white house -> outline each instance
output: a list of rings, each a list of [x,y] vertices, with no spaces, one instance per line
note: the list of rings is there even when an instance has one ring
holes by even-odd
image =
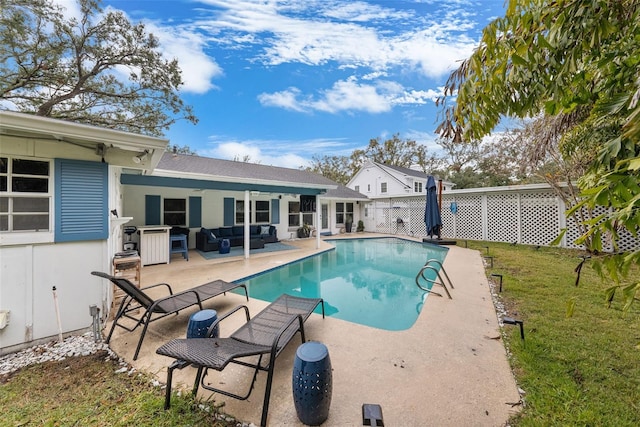
[[[366,204],[363,208],[362,218],[367,230],[377,230],[384,229],[388,232],[395,232],[399,230],[409,230],[407,224],[424,223],[423,219],[410,215],[409,203],[418,196],[426,196],[426,183],[429,175],[417,169],[388,165],[368,160],[347,184],[347,187],[366,196],[372,203]],[[439,193],[453,189],[453,183],[446,181],[440,181],[436,178],[439,188]]]
[[[425,194],[426,190],[426,183],[429,175],[420,170],[379,163],[369,160],[363,165],[347,184],[347,187],[361,193],[371,199],[408,197]],[[451,190],[454,183],[442,181],[442,191]]]
[[[93,322],[89,306],[96,305],[104,315],[112,294],[104,281],[89,275],[92,270],[110,271],[110,259],[119,248],[121,224],[127,221],[109,211],[122,213],[123,205],[119,181],[124,169],[143,175],[149,173],[159,161],[168,144],[167,140],[13,112],[0,111],[0,310],[2,319],[0,333],[0,355],[59,334],[53,293],[56,288],[61,328],[64,333],[88,328]]]
[[[111,272],[113,255],[123,249],[122,225],[177,227],[189,229],[189,248],[195,247],[195,234],[200,228],[234,225],[271,224],[277,227],[279,239],[294,238],[300,225],[307,223],[321,232],[315,234],[319,245],[320,234],[335,234],[344,230],[346,220],[352,216],[355,224],[360,218],[360,208],[366,197],[321,176],[306,171],[201,157],[166,153],[167,140],[14,112],[0,111],[0,318],[9,321],[0,323],[0,355],[49,339],[59,334],[53,291],[55,286],[63,334],[85,330],[93,324],[89,306],[99,307],[103,320],[111,308],[113,289],[107,281],[89,274],[92,270]],[[249,244],[244,255],[249,256]]]
[[[122,178],[125,216],[134,218],[129,225],[146,226],[160,223],[189,228],[189,248],[195,248],[195,234],[201,227],[212,228],[253,224],[258,225],[272,224],[277,228],[279,239],[297,238],[297,229],[304,223],[319,231],[315,236],[343,233],[349,219],[356,225],[361,216],[360,210],[367,197],[317,174],[302,170],[195,156],[166,153],[151,175],[125,174]],[[170,211],[169,205],[178,206],[179,212]],[[248,211],[249,222],[243,221]],[[177,214],[181,219],[170,218]]]

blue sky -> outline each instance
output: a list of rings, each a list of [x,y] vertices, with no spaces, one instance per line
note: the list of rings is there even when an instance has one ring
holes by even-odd
[[[307,165],[313,156],[348,155],[356,148],[365,148],[371,138],[389,138],[395,133],[427,145],[430,152],[439,150],[434,141],[438,109],[434,103],[451,71],[477,46],[482,28],[492,19],[504,15],[504,0],[401,0],[379,1],[323,0],[258,1],[238,0],[103,0],[102,7],[122,10],[133,22],[142,21],[160,40],[163,52],[168,58],[177,57],[183,72],[182,98],[193,107],[200,121],[196,126],[181,120],[166,135],[172,144],[187,145],[200,155],[226,159],[249,157],[251,162],[296,168]],[[75,14],[74,0],[57,0]]]

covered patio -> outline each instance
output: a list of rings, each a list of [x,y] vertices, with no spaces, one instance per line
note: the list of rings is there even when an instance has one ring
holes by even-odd
[[[333,370],[333,391],[327,426],[362,426],[362,404],[381,404],[385,426],[461,425],[488,426],[504,425],[510,416],[518,411],[520,397],[508,363],[481,256],[477,251],[451,246],[444,265],[455,286],[452,300],[429,296],[417,321],[409,330],[394,332],[376,329],[314,314],[305,323],[306,339],[321,342],[328,347]],[[330,243],[322,240],[318,249],[314,238],[286,241],[297,249],[253,256],[249,259],[233,258],[206,260],[192,250],[188,261],[143,267],[142,286],[166,281],[179,291],[216,279],[231,281],[333,248]],[[188,311],[153,323],[149,329],[138,360],[131,360],[140,332],[128,333],[121,329],[115,332],[110,347],[136,368],[154,374],[163,383],[166,379],[166,368],[173,360],[156,354],[155,350],[170,339],[184,337],[189,317],[195,310]],[[277,359],[268,420],[270,425],[303,425],[297,418],[292,395],[292,367],[300,337],[296,337]],[[247,401],[240,401],[219,395],[199,394],[203,400],[210,399],[217,405],[223,403],[222,411],[244,422],[259,424],[266,374],[260,373],[256,387]],[[247,304],[253,315],[269,303],[251,298],[248,303],[239,294],[228,294],[208,301],[205,306],[223,314],[238,305]],[[214,372],[208,379],[235,390],[249,385],[251,373],[229,365],[222,373]],[[174,386],[190,392],[195,376],[195,368],[174,371]],[[222,326],[221,335],[225,337],[241,325],[242,316],[228,318]],[[382,236],[378,234],[359,233],[355,237]],[[332,238],[350,238],[355,236],[346,234]]]

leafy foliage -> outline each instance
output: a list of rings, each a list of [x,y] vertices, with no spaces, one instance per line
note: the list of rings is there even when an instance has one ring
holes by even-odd
[[[122,12],[112,11],[104,13],[96,0],[78,0],[82,15],[80,19],[66,17],[62,9],[50,0],[0,0],[0,98],[8,108],[39,115],[151,135],[158,136],[180,117],[197,123],[190,107],[185,105],[179,96],[179,89],[183,82],[177,61],[163,59],[157,38],[147,32],[143,24],[132,24]]]
[[[480,46],[449,78],[445,92],[447,96],[457,95],[455,105],[448,105],[447,98],[440,99],[444,119],[438,129],[442,136],[457,141],[476,140],[491,132],[504,115],[523,118],[541,115],[569,120],[569,126],[557,132],[565,139],[559,142],[566,156],[585,155],[590,161],[579,182],[581,199],[570,213],[585,209],[605,208],[607,213],[585,221],[586,231],[577,242],[586,244],[591,251],[601,251],[603,238],[609,240],[617,252],[620,229],[624,229],[636,237],[640,226],[640,84],[640,0],[596,0],[587,2],[580,0],[509,0],[505,17],[497,18],[484,29]],[[629,264],[640,264],[640,250],[631,253],[615,254],[603,260],[602,270],[615,280],[623,278]],[[631,302],[640,287],[640,282],[621,288]]]

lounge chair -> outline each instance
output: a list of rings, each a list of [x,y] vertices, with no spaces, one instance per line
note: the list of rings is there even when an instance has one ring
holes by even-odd
[[[304,322],[318,305],[322,303],[322,314],[324,319],[324,303],[322,299],[302,298],[283,294],[251,319],[247,307],[243,305],[237,307],[216,320],[209,329],[207,336],[211,337],[213,330],[220,322],[239,310],[244,309],[247,322],[227,338],[208,338],[174,339],[157,349],[156,353],[177,359],[168,367],[165,403],[165,410],[170,407],[171,386],[173,370],[177,368],[181,369],[191,364],[198,368],[193,390],[194,397],[200,385],[205,389],[243,400],[249,397],[256,381],[259,370],[268,371],[262,412],[261,425],[266,426],[272,380],[276,358],[299,330],[301,339],[305,343]],[[205,383],[205,377],[210,368],[221,372],[230,362],[254,369],[253,377],[248,392],[242,396],[226,390],[219,389]],[[258,356],[257,361],[239,360],[249,356]],[[263,356],[269,356],[263,365]]]
[[[149,323],[175,313],[192,306],[197,305],[202,311],[202,302],[237,288],[243,288],[248,301],[248,296],[246,285],[217,280],[174,294],[170,285],[161,283],[142,288],[138,288],[126,278],[114,276],[101,272],[94,271],[90,274],[107,279],[124,291],[126,295],[119,307],[114,319],[109,333],[106,340],[108,344],[116,326],[120,327],[130,332],[143,324],[143,329],[139,339],[133,359],[136,360],[148,327]],[[156,287],[166,287],[170,295],[155,300],[143,291]],[[124,318],[133,320],[135,324],[132,328],[119,322]],[[143,310],[142,315],[135,316]]]

